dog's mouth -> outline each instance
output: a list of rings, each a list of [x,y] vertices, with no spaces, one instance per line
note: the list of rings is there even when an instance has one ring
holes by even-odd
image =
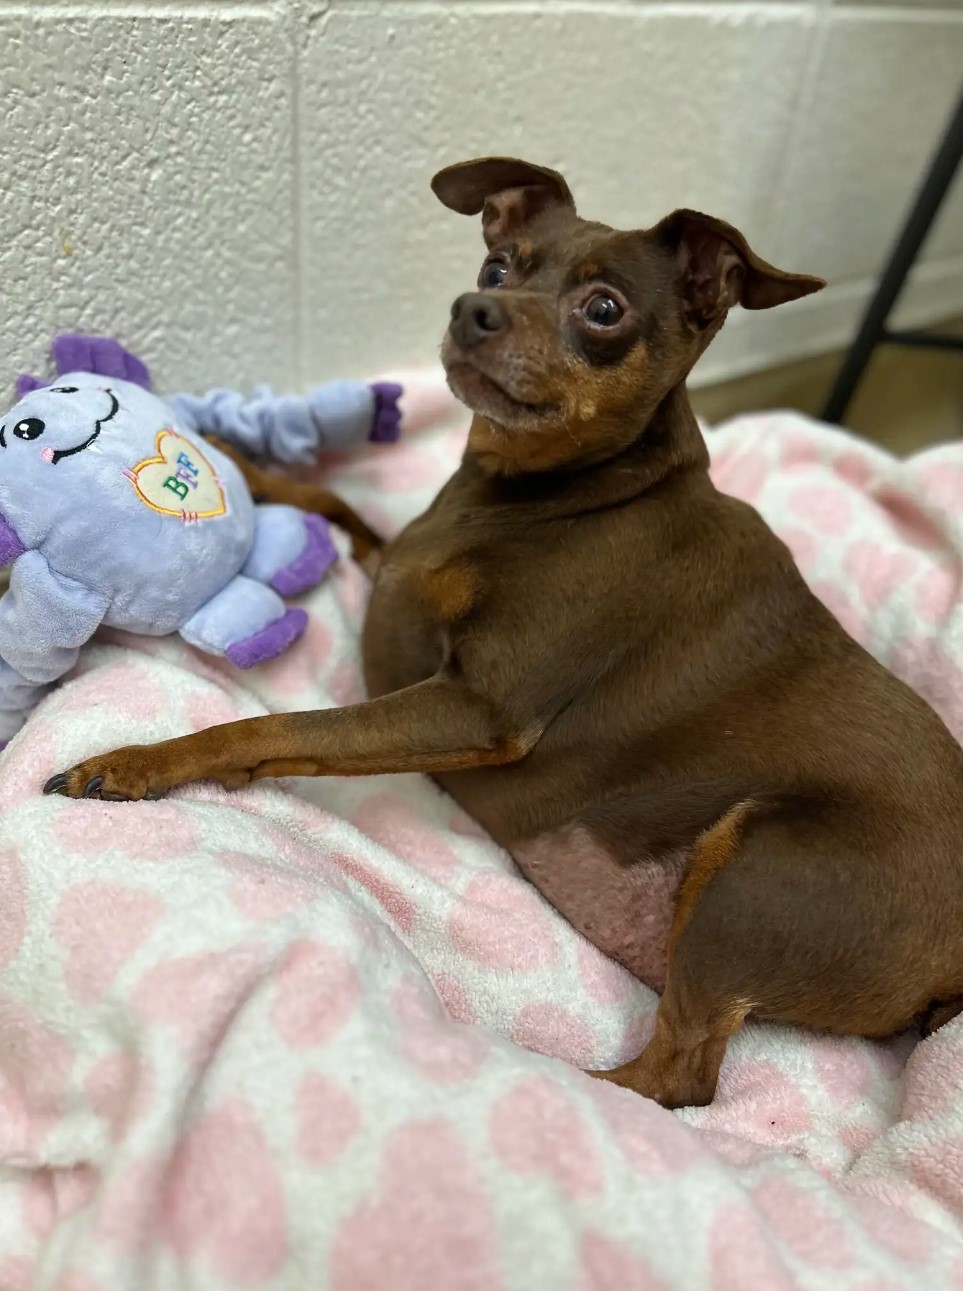
[[[63,459],[77,454],[89,448],[99,436],[104,425],[115,417],[119,409],[119,402],[113,391],[108,388],[104,388],[104,392],[108,395],[111,401],[110,411],[103,417],[95,421],[94,428],[91,434],[80,444],[67,449],[49,450],[49,456],[47,460],[52,464],[56,464]]]
[[[448,384],[454,394],[473,411],[509,428],[519,424],[530,423],[533,418],[542,418],[550,409],[550,404],[521,399],[463,355],[447,353],[443,355]]]

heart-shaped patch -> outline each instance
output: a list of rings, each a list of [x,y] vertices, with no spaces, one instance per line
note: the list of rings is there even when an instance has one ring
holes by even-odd
[[[158,433],[156,439],[156,455],[123,472],[132,483],[140,501],[161,514],[177,517],[189,523],[226,514],[226,500],[220,483],[211,465],[193,442],[178,434],[168,427]]]

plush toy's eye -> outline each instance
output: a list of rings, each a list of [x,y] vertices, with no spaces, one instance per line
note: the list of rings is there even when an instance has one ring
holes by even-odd
[[[78,393],[78,388],[74,387],[52,387],[50,392],[57,393]]]
[[[24,440],[33,440],[40,436],[44,431],[45,427],[45,423],[41,420],[37,418],[26,418],[15,424],[13,428],[13,435]]]

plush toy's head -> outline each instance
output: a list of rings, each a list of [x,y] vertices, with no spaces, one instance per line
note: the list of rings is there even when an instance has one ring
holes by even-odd
[[[0,472],[5,475],[22,472],[26,465],[37,460],[52,467],[95,446],[104,427],[115,419],[120,411],[120,402],[115,392],[101,380],[96,386],[61,384],[33,391],[16,405],[0,427],[0,446],[4,451]]]
[[[173,428],[170,408],[150,392],[131,382],[88,373],[62,375],[53,385],[28,392],[0,421],[0,511],[26,547],[39,546],[54,527],[70,518],[75,531],[81,513],[107,523],[121,510],[146,522],[159,514],[186,519],[223,515],[229,504],[219,474],[210,462],[211,454]]]

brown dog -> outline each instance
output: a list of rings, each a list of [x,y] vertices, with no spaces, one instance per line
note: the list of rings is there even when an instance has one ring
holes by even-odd
[[[489,250],[475,291],[456,300],[443,354],[452,388],[475,412],[464,461],[432,506],[384,551],[363,638],[370,701],[346,709],[255,718],[180,739],[97,756],[51,781],[47,790],[77,795],[140,799],[202,777],[236,787],[262,776],[429,772],[514,855],[524,873],[592,941],[663,992],[653,1039],[640,1058],[606,1077],[673,1106],[710,1101],[728,1038],[749,1014],[839,1032],[886,1036],[925,1012],[935,1025],[958,1011],[963,991],[963,755],[934,712],[854,643],[805,586],[788,552],[751,508],[716,491],[685,389],[686,376],[735,304],[764,309],[819,290],[820,280],[781,272],[758,258],[735,228],[692,211],[678,211],[648,231],[620,232],[578,218],[565,180],[552,171],[505,158],[449,167],[432,184],[446,206],[481,217]]]

